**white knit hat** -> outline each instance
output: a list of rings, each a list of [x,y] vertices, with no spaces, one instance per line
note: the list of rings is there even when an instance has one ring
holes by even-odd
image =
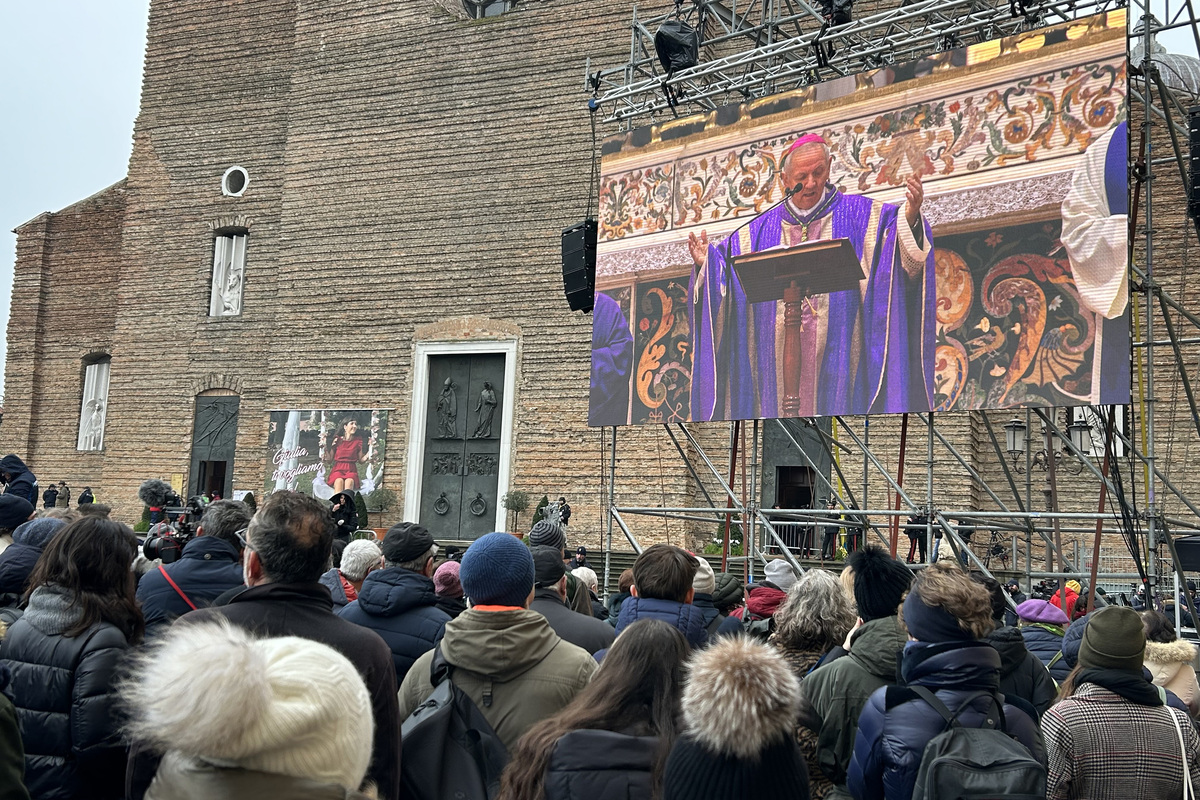
[[[374,726],[369,694],[355,667],[344,656],[324,644],[297,637],[258,639],[225,621],[173,626],[145,656],[122,692],[135,712],[130,731],[135,738],[159,749],[218,764],[292,776],[357,790],[370,763]]]
[[[698,562],[698,568],[693,580],[693,589],[695,593],[712,595],[715,589],[715,574],[712,567],[706,559],[700,556],[695,556]]]

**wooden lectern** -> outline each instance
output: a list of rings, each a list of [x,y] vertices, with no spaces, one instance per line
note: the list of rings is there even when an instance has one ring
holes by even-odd
[[[732,265],[748,302],[755,303],[783,300],[784,336],[783,369],[784,397],[781,412],[784,416],[800,416],[801,339],[804,298],[848,290],[858,291],[860,282],[866,278],[852,243],[846,238],[805,242],[789,248],[777,248],[735,256]]]

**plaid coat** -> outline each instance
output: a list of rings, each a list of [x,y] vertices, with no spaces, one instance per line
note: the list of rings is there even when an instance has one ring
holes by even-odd
[[[1073,696],[1051,707],[1042,718],[1042,728],[1048,759],[1048,800],[1083,798],[1090,800],[1153,800],[1182,797],[1183,787],[1183,756],[1175,727],[1169,715],[1175,715],[1182,731],[1193,784],[1200,788],[1200,739],[1186,714],[1166,706],[1154,707],[1139,705],[1095,684],[1083,682]]]

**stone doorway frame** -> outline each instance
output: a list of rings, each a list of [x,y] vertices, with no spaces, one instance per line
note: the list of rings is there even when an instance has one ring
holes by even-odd
[[[415,521],[419,518],[424,460],[424,448],[426,429],[428,422],[429,361],[431,356],[500,354],[504,356],[504,378],[497,486],[496,521],[493,530],[506,531],[507,512],[499,501],[510,488],[512,457],[518,343],[516,339],[478,341],[424,341],[415,343],[412,372],[411,393],[403,511],[405,520]]]

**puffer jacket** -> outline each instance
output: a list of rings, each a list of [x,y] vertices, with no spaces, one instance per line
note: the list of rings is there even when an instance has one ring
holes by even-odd
[[[698,593],[693,596],[693,604],[696,608],[700,609],[704,616],[706,630],[716,620],[722,616],[713,603],[712,595]]]
[[[457,618],[447,623],[441,648],[447,662],[454,667],[450,679],[475,703],[510,753],[520,738],[535,724],[562,710],[588,683],[598,667],[594,658],[584,650],[564,641],[553,632],[544,616],[528,609],[510,609],[491,611],[469,608]],[[432,651],[418,658],[406,676],[399,692],[399,718],[403,720],[433,692],[430,671]],[[490,696],[490,704],[484,702],[485,691]]]
[[[348,604],[337,612],[341,618],[377,632],[392,651],[398,684],[402,681],[416,659],[433,648],[443,635],[446,623],[450,621],[450,616],[437,607],[437,598],[432,579],[419,573],[397,567],[373,571],[367,575],[359,591],[357,600]]]
[[[162,567],[197,608],[206,608],[219,596],[230,589],[243,585],[244,575],[237,548],[228,542],[213,536],[200,536],[185,544],[178,562]],[[161,629],[192,609],[170,584],[159,569],[154,568],[143,575],[138,583],[137,594],[149,630]]]
[[[1144,656],[1144,667],[1150,672],[1153,683],[1175,694],[1186,706],[1190,715],[1195,718],[1200,712],[1200,689],[1198,685],[1196,673],[1192,665],[1196,657],[1196,646],[1187,641],[1179,640],[1169,643],[1147,641]]]
[[[10,494],[23,498],[36,508],[38,500],[37,479],[20,457],[14,454],[9,454],[0,459],[0,473],[7,473],[12,476],[3,493]]]
[[[368,800],[366,795],[343,787],[275,773],[269,773],[237,768],[221,767],[169,753],[163,760],[145,796],[146,800],[262,800],[266,798],[285,798],[289,800]]]
[[[730,635],[744,632],[746,615],[749,614],[751,621],[772,619],[775,612],[786,598],[786,593],[771,583],[765,582],[747,587],[745,605],[733,611],[719,626],[716,632],[720,635]]]
[[[849,654],[824,664],[810,673],[801,683],[800,723],[817,733],[817,761],[821,770],[834,786],[830,796],[845,796],[845,782],[853,753],[860,712],[876,689],[896,683],[898,659],[907,639],[907,632],[894,615],[866,622],[854,633]]]
[[[919,768],[926,744],[946,729],[946,722],[938,712],[907,687],[915,684],[932,690],[953,714],[960,712],[958,719],[965,728],[980,728],[994,705],[990,698],[977,696],[965,710],[963,703],[973,694],[981,690],[997,693],[1001,656],[986,642],[972,641],[935,644],[909,643],[902,658],[903,685],[878,689],[871,695],[858,720],[858,729],[847,785],[851,795],[859,800],[907,800],[912,797]],[[1045,748],[1036,721],[1016,706],[1006,703],[1003,708],[1007,731],[1044,764],[1046,760]]]
[[[13,544],[0,552],[0,595],[10,595],[19,600],[24,591],[30,575],[45,546],[61,528],[65,527],[66,521],[53,518],[42,518],[24,522],[13,531]]]
[[[703,610],[693,605],[673,601],[635,596],[625,601],[622,605],[615,632],[618,637],[626,627],[641,619],[658,619],[671,625],[681,632],[693,648],[703,648],[707,642],[707,626]]]
[[[545,800],[649,800],[652,796],[652,776],[658,741],[654,736],[633,736],[602,730],[577,730],[565,734],[555,745],[548,764],[545,779]]]
[[[1061,683],[1070,672],[1071,668],[1064,658],[1060,656],[1063,642],[1063,629],[1056,626],[1041,623],[1025,624],[1019,629],[1024,639],[1026,648],[1041,660],[1057,683]]]
[[[615,628],[619,618],[620,610],[624,602],[632,596],[629,591],[623,593],[610,595],[607,601],[608,613],[607,622]]]
[[[1004,695],[1018,697],[1028,702],[1035,710],[1039,719],[1054,702],[1057,692],[1055,684],[1048,671],[1039,658],[1028,651],[1021,631],[1013,627],[1000,627],[991,633],[987,640],[999,653],[1001,660],[999,691]]]
[[[25,614],[8,631],[0,647],[0,662],[12,671],[10,690],[25,748],[25,782],[31,796],[50,800],[87,797],[99,800],[123,797],[126,750],[120,732],[122,725],[115,685],[120,663],[130,647],[124,633],[110,623],[97,623],[76,638],[63,635],[79,618],[80,611],[70,607],[72,598],[63,588],[47,585],[33,591]]]
[[[329,590],[333,601],[333,606],[335,613],[353,600],[348,597],[342,578],[340,571],[335,567],[322,574],[318,582]],[[353,599],[358,599],[356,595]]]

